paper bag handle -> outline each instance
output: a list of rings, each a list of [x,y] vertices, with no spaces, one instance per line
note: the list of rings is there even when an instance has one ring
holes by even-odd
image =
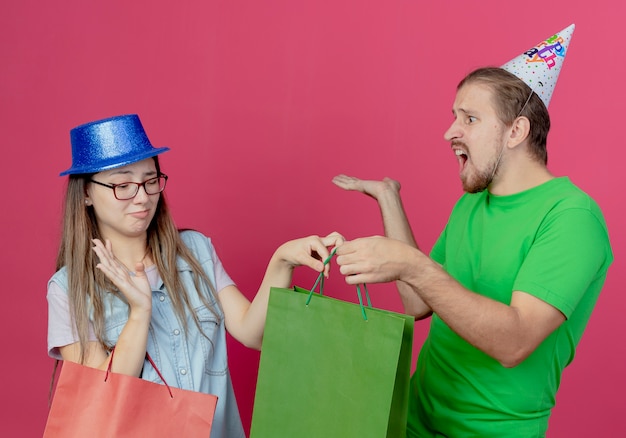
[[[323,272],[320,272],[312,288],[311,289],[305,304],[308,306],[310,302],[315,289],[319,283],[320,289],[320,295],[323,295],[324,281],[324,277]],[[360,286],[356,284],[357,294],[362,313],[363,318],[367,321],[367,315],[365,311],[365,307],[363,303],[362,295]],[[337,248],[335,247],[328,256],[323,262],[324,265],[327,265],[335,254]],[[369,293],[366,284],[363,284],[367,301],[368,307],[372,307]]]
[[[162,381],[165,386],[166,386],[171,398],[173,398],[173,395],[171,389],[157,367],[150,355],[146,351],[146,358],[150,363]],[[111,351],[111,357],[106,371],[105,378],[105,382],[106,382],[111,372],[114,353],[115,347]]]

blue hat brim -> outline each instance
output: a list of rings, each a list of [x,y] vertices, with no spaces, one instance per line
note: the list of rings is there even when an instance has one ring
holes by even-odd
[[[60,176],[82,174],[97,173],[103,171],[125,166],[142,160],[148,158],[153,157],[170,150],[170,147],[161,147],[159,148],[153,148],[146,152],[119,157],[119,156],[107,161],[100,161],[97,166],[93,166],[73,167],[60,173]]]

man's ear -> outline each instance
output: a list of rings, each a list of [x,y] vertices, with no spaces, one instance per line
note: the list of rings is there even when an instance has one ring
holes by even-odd
[[[529,136],[530,132],[530,123],[527,117],[521,116],[515,119],[510,129],[510,132],[508,146],[509,148],[513,148],[518,146],[524,142]]]

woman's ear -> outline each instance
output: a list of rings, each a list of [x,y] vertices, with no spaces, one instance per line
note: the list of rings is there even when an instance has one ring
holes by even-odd
[[[84,201],[86,206],[90,206],[92,205],[92,201],[90,198],[88,187],[88,183],[85,184],[84,193],[85,198]]]
[[[528,118],[521,116],[515,119],[511,128],[508,147],[512,148],[516,147],[523,143],[529,136],[530,132],[530,123]]]

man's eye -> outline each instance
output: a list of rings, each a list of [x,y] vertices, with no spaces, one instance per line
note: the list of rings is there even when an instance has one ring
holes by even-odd
[[[476,117],[472,116],[468,116],[467,118],[467,122],[470,123],[474,123],[476,121]]]

